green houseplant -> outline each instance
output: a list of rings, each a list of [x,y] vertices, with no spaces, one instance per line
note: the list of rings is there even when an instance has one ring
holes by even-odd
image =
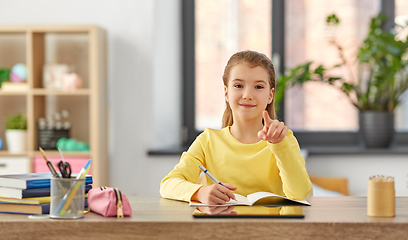
[[[15,129],[26,130],[27,128],[27,118],[22,114],[12,114],[14,115],[9,115],[6,120],[6,129]]]
[[[276,103],[282,101],[284,93],[286,87],[304,83],[310,81],[321,81],[339,89],[346,94],[351,102],[359,111],[359,117],[360,131],[367,147],[388,147],[392,141],[394,130],[394,110],[400,104],[402,95],[408,88],[408,37],[403,41],[396,39],[395,33],[385,31],[381,28],[386,19],[385,15],[379,14],[371,19],[368,34],[361,46],[355,60],[358,67],[357,79],[348,78],[334,75],[329,70],[340,68],[348,72],[347,76],[353,76],[352,71],[353,62],[345,58],[343,46],[337,41],[335,36],[330,38],[330,43],[334,45],[338,50],[340,56],[341,62],[335,66],[329,67],[319,65],[315,67],[313,62],[308,62],[292,68],[286,75],[282,75],[278,80],[276,96]],[[334,14],[327,17],[327,24],[329,28],[337,28],[341,21]]]
[[[26,136],[27,122],[27,118],[22,114],[14,114],[7,116],[6,121],[6,133],[5,131],[7,145],[8,147],[8,151],[12,153],[20,153],[25,151],[26,149]]]
[[[1,68],[0,66],[0,89],[2,84],[2,83],[9,79],[10,73],[11,70],[7,68]]]

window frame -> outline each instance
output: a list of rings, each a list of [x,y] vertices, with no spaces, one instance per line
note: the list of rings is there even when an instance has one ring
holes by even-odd
[[[195,0],[182,0],[182,59],[183,66],[182,75],[183,75],[182,96],[183,102],[182,104],[183,148],[188,147],[201,132],[195,128],[195,35]],[[359,132],[347,131],[293,131],[301,147],[310,149],[312,153],[322,154],[329,153],[344,153],[343,150],[352,153],[361,153],[370,152],[377,153],[378,151],[363,148],[362,141]],[[285,68],[285,0],[272,0],[272,35],[272,56],[278,56],[279,64],[279,69],[275,69],[277,73],[282,74]],[[397,132],[394,141],[390,149],[385,149],[381,152],[390,153],[408,153],[408,149],[401,152],[402,145],[408,145],[408,132]],[[381,0],[381,12],[390,16],[385,26],[386,30],[394,26],[393,20],[395,15],[395,4],[394,0]],[[283,101],[278,114],[280,119],[284,121],[284,103]]]

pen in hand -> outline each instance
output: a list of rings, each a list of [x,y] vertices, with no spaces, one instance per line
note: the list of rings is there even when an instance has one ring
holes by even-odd
[[[200,165],[199,166],[199,167],[213,182],[221,185],[222,186],[228,188],[224,185],[209,172],[204,166]],[[233,199],[231,200],[235,200],[237,199]]]
[[[213,182],[221,185],[225,187],[222,183],[213,176],[204,166],[200,165],[199,164],[199,168],[210,178]]]

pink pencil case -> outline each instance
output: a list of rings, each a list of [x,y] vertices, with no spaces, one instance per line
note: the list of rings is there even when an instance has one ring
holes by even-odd
[[[118,188],[106,187],[102,187],[98,188],[94,188],[88,191],[88,203],[90,210],[96,213],[100,214],[105,217],[117,216],[117,218],[122,218],[125,216],[131,216],[132,210],[129,202],[127,197],[123,194],[121,192]]]

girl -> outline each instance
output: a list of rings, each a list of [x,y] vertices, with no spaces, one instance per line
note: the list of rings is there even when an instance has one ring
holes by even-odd
[[[226,108],[223,118],[223,126],[221,130],[207,129],[197,137],[188,150],[182,154],[180,161],[175,167],[161,182],[160,191],[161,197],[185,201],[197,201],[207,204],[224,204],[234,197],[232,191],[245,196],[251,193],[262,191],[269,192],[299,200],[305,199],[311,190],[311,183],[305,168],[305,163],[300,154],[300,149],[297,141],[290,130],[283,123],[277,120],[274,109],[275,75],[273,64],[266,55],[253,51],[242,51],[234,54],[230,59],[225,68],[223,77]],[[220,181],[222,185],[212,182],[206,175],[203,182],[197,183],[201,171],[198,165],[202,165]]]

